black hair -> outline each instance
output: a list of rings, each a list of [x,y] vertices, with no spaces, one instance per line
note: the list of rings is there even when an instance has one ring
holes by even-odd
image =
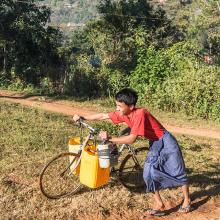
[[[125,88],[121,90],[115,95],[115,97],[116,101],[120,102],[124,102],[125,104],[131,106],[129,105],[133,105],[135,106],[137,102],[138,98],[137,92],[134,90],[130,88]]]

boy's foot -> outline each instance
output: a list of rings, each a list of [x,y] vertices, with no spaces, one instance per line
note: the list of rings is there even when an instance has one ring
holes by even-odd
[[[165,215],[164,208],[165,208],[164,204],[156,204],[154,208],[151,208],[146,210],[147,214],[154,216],[164,216]]]
[[[191,200],[186,200],[188,201],[184,201],[182,205],[179,207],[178,212],[185,213],[187,213],[191,211],[192,210],[191,205]]]
[[[146,210],[149,215],[156,216],[161,217],[159,216],[164,216],[165,214],[166,213],[162,210],[152,209],[148,209]]]
[[[185,207],[191,204],[191,199],[184,199],[182,205],[184,207]]]
[[[189,213],[192,209],[190,203],[189,205],[184,207],[181,205],[178,210],[178,212],[183,213]]]

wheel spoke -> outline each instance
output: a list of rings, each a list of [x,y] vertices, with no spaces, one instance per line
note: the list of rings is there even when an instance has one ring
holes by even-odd
[[[77,158],[79,158],[79,155],[72,153],[63,153],[51,160],[46,166],[42,172],[40,178],[40,187],[42,192],[46,197],[51,198],[59,198],[64,196],[69,195],[76,191],[79,187],[80,185],[78,173],[71,169],[72,166],[74,166],[74,161],[77,161]],[[74,157],[75,158],[70,160],[70,157]]]

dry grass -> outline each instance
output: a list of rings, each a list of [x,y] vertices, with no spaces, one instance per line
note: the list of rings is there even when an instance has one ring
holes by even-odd
[[[145,208],[149,207],[152,201],[150,195],[143,192],[137,193],[131,192],[126,189],[116,181],[112,181],[109,185],[97,190],[92,190],[85,188],[77,195],[57,200],[49,200],[40,193],[38,180],[40,173],[46,161],[54,155],[67,149],[66,144],[69,138],[77,134],[77,130],[67,123],[68,118],[55,114],[48,113],[37,109],[26,108],[15,104],[8,104],[1,102],[0,115],[1,128],[0,145],[0,201],[1,219],[9,218],[46,219],[58,218],[59,219],[126,219],[139,219],[143,214]],[[194,198],[208,196],[213,199],[219,196],[220,168],[220,143],[214,140],[193,138],[186,136],[178,136],[183,152],[188,170],[191,187],[191,193]],[[181,201],[181,194],[179,189],[163,190],[162,197],[168,201],[166,205],[171,207],[176,203]]]

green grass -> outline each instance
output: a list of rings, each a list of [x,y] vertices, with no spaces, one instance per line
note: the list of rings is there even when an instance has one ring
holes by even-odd
[[[36,158],[39,158],[39,162],[46,161],[48,157],[49,157],[59,152],[64,150],[67,145],[68,138],[73,134],[73,130],[70,125],[66,124],[67,118],[53,114],[45,113],[38,109],[29,109],[15,104],[11,104],[1,103],[0,115],[1,127],[1,131],[0,144],[1,148],[0,157],[1,161],[0,166],[0,173],[12,172],[15,166],[15,160],[17,169],[20,169],[20,166],[24,165],[36,160]],[[31,163],[31,165],[35,165]]]
[[[95,190],[90,190],[86,189],[84,193],[64,199],[58,200],[49,200],[42,196],[39,187],[38,181],[39,175],[45,163],[52,157],[59,153],[67,150],[67,142],[70,137],[77,135],[77,129],[68,123],[70,117],[50,113],[37,109],[25,107],[15,104],[10,104],[0,101],[0,121],[1,125],[0,130],[0,172],[1,176],[0,185],[0,206],[1,212],[0,217],[5,218],[72,218],[82,212],[86,212],[91,210],[99,212],[102,206],[109,210],[119,207],[123,209],[131,207],[142,212],[144,208],[150,205],[151,200],[149,194],[143,193],[134,193],[130,192],[117,183],[111,184],[101,189]],[[190,192],[194,198],[200,197],[215,198],[220,195],[220,190],[219,186],[220,178],[220,142],[215,140],[178,135],[177,138],[181,146],[185,160],[191,185]],[[162,197],[166,199],[177,201],[181,201],[181,193],[176,189],[162,191]],[[116,134],[120,128],[101,122],[92,124],[109,130],[109,132]],[[137,145],[147,145],[141,139]]]

